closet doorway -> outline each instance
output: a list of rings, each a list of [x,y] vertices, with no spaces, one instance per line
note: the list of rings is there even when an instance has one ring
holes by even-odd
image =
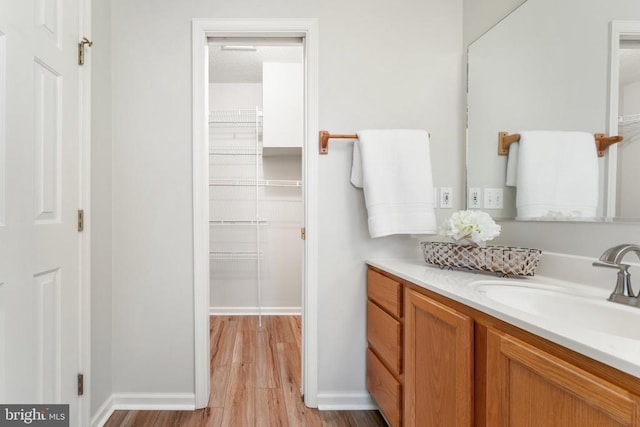
[[[208,41],[209,109],[208,121],[209,147],[209,284],[211,327],[211,373],[212,377],[210,405],[224,408],[224,413],[233,412],[227,403],[236,399],[237,375],[231,374],[239,369],[253,372],[255,392],[268,388],[286,400],[291,408],[300,403],[294,390],[301,387],[301,330],[304,246],[301,238],[304,221],[302,150],[304,138],[304,64],[303,39],[295,37],[283,38],[210,37]],[[251,399],[244,403],[251,407]],[[291,356],[298,362],[291,363]]]
[[[304,135],[303,103],[304,85],[303,46],[301,38],[273,38],[213,37],[208,39],[209,57],[209,195],[210,315],[254,315],[258,317],[258,326],[262,325],[262,315],[301,315],[303,251],[301,236],[304,217],[302,193],[302,150]]]
[[[253,43],[268,38],[296,38],[301,41],[303,48],[304,85],[302,90],[304,98],[303,107],[302,175],[301,186],[296,190],[288,188],[282,191],[302,191],[305,239],[297,241],[302,252],[301,305],[301,389],[306,407],[317,407],[318,383],[318,308],[317,300],[318,286],[318,157],[314,143],[318,137],[318,24],[316,19],[216,19],[204,18],[192,20],[193,126],[193,237],[194,263],[194,403],[196,408],[203,408],[207,406],[210,394],[210,312],[211,262],[211,252],[225,252],[210,247],[211,228],[209,212],[210,205],[209,140],[210,114],[209,93],[211,86],[209,75],[210,42],[212,38],[228,38],[238,42],[241,37],[247,42],[254,38]],[[267,118],[263,116],[263,134]],[[265,295],[261,296],[262,304],[266,304]],[[257,288],[253,293],[257,301]]]

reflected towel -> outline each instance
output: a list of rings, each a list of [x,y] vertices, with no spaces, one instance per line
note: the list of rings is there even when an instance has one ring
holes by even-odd
[[[598,186],[599,170],[594,135],[584,132],[536,131],[520,132],[517,168],[517,191],[516,200],[517,214],[519,218],[592,218],[596,216],[598,200]]]
[[[517,167],[519,146],[518,141],[509,145],[509,149],[507,162],[506,181],[506,186],[511,186],[515,187],[517,184]]]
[[[363,188],[367,210],[369,232],[372,238],[396,234],[435,234],[437,230],[433,201],[433,186],[428,132],[422,130],[365,130],[357,132],[359,138],[354,143],[351,181],[354,186]]]

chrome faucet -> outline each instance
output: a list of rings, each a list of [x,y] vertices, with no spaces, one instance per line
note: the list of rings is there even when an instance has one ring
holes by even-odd
[[[608,299],[610,301],[638,307],[640,307],[640,295],[635,295],[631,286],[630,274],[628,271],[630,265],[620,263],[628,252],[634,252],[640,260],[640,246],[632,244],[621,244],[608,249],[600,256],[599,261],[594,262],[592,266],[612,268],[618,269],[616,287]]]

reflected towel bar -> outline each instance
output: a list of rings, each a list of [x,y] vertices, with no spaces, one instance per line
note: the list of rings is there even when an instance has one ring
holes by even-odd
[[[604,151],[610,146],[623,140],[623,136],[612,136],[608,137],[603,134],[594,134],[595,143],[597,149],[598,157],[604,157]],[[510,143],[511,144],[520,140],[520,134],[509,134],[506,132],[499,132],[498,143],[498,155],[508,155]]]
[[[328,154],[328,145],[329,139],[356,139],[358,138],[356,134],[331,134],[327,131],[319,131],[319,154],[324,155]]]

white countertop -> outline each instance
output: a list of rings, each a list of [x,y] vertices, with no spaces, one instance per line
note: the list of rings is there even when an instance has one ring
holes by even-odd
[[[434,292],[454,300],[537,335],[634,376],[640,378],[640,341],[574,326],[570,322],[564,323],[545,318],[522,311],[497,302],[489,298],[473,286],[473,282],[480,280],[515,280],[513,279],[499,279],[494,275],[473,272],[444,270],[428,265],[421,259],[412,260],[406,259],[367,260],[368,265],[373,266]],[[520,281],[534,280],[538,282],[572,287],[606,299],[610,292],[604,290],[537,275],[533,278],[516,278]]]

